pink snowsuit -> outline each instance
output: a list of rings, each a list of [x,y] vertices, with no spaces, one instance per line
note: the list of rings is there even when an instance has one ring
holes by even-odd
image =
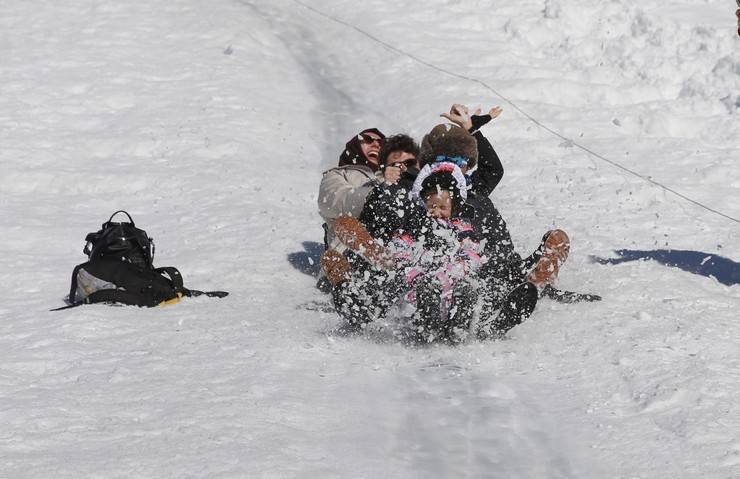
[[[436,235],[445,234],[448,246],[446,251],[431,251],[423,248],[421,242],[414,242],[410,234],[397,234],[392,240],[391,250],[404,275],[409,290],[402,298],[402,311],[416,310],[416,293],[415,286],[422,277],[435,276],[442,288],[442,298],[448,306],[452,303],[453,287],[457,282],[473,278],[476,272],[484,262],[481,256],[482,250],[481,244],[469,237],[473,226],[468,222],[458,217],[451,220],[435,219],[440,226]]]

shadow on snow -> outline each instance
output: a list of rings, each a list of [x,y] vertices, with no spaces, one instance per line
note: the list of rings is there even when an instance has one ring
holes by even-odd
[[[617,250],[618,258],[603,258],[592,256],[593,261],[602,264],[618,264],[633,261],[650,259],[667,266],[679,268],[691,273],[714,278],[721,283],[727,285],[740,284],[740,263],[721,256],[698,251],[682,250],[659,249],[657,250]]]
[[[302,244],[304,251],[289,253],[288,258],[289,263],[296,269],[302,273],[310,275],[314,277],[318,277],[320,269],[320,258],[324,251],[324,247],[322,243],[307,241],[302,242]]]

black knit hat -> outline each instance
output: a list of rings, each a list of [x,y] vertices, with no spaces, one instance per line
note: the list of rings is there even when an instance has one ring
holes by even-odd
[[[477,144],[475,138],[469,132],[462,128],[451,124],[441,124],[434,127],[428,134],[424,136],[421,143],[419,160],[421,168],[427,164],[434,162],[436,157],[441,155],[448,157],[462,157],[468,159],[467,168],[473,168],[477,163],[478,157]]]
[[[361,136],[367,133],[373,133],[377,135],[382,139],[385,139],[385,135],[376,128],[369,128],[362,131],[358,134],[352,137],[345,145],[345,149],[340,156],[338,166],[342,166],[355,164],[368,166],[374,171],[378,170],[379,166],[369,161],[368,160],[362,151],[360,141]]]

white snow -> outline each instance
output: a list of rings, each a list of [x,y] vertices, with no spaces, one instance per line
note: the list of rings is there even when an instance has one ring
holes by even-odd
[[[6,0],[0,16],[0,239],[0,477],[133,477],[396,478],[417,477],[576,478],[740,478],[740,321],[740,287],[645,260],[607,266],[589,261],[589,255],[612,258],[615,250],[686,249],[740,260],[740,226],[586,153],[579,145],[727,215],[739,219],[740,64],[733,3],[728,1],[454,0],[407,2],[328,0],[305,6],[295,0],[43,1]],[[546,301],[504,341],[412,349],[392,340],[382,329],[354,339],[330,334],[338,321],[311,278],[290,263],[323,237],[315,201],[321,171],[335,164],[346,140],[365,126],[422,136],[453,102],[505,110],[485,131],[501,157],[507,173],[492,198],[507,219],[519,251],[530,252],[546,229],[556,225],[570,232],[574,250],[560,277],[560,287],[603,294],[602,303],[567,305]],[[156,264],[178,266],[192,288],[230,290],[226,299],[195,298],[170,307],[147,309],[95,305],[52,313],[68,289],[72,266],[83,261],[83,238],[122,207],[156,239]],[[556,137],[520,113],[517,107],[567,139]]]

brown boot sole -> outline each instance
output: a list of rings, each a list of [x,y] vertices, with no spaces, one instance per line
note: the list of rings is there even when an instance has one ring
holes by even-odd
[[[543,287],[547,284],[550,284],[556,280],[561,266],[568,259],[570,248],[570,240],[567,234],[562,230],[557,229],[549,232],[545,241],[542,256],[528,276],[529,281],[539,287]]]
[[[388,267],[392,265],[392,261],[383,247],[372,237],[364,226],[355,218],[347,216],[341,216],[334,222],[334,231],[337,238],[346,246],[353,251],[359,254],[374,265],[382,267]]]
[[[344,281],[348,280],[351,273],[351,266],[345,256],[333,249],[327,249],[320,258],[320,265],[330,283],[334,286]]]

